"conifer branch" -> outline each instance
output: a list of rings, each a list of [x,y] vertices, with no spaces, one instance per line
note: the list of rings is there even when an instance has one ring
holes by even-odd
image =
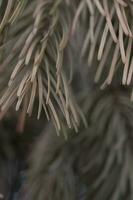
[[[57,129],[60,130],[61,128],[59,117],[59,108],[64,116],[69,127],[77,127],[79,121],[75,106],[71,97],[71,93],[66,80],[62,67],[64,50],[67,44],[70,29],[69,20],[64,5],[62,5],[62,0],[52,1],[54,0],[37,0],[27,5],[25,10],[18,16],[15,15],[16,11],[6,17],[8,20],[1,24],[1,28],[9,22],[9,34],[6,38],[6,42],[1,47],[1,51],[6,51],[0,68],[4,71],[7,67],[11,74],[7,89],[2,96],[0,103],[2,111],[6,110],[16,101],[16,110],[18,110],[24,102],[25,103],[24,108],[27,107],[26,112],[31,115],[37,95],[39,104],[37,117],[39,120],[43,108],[48,120],[52,118]],[[16,21],[12,24],[13,16],[15,16]],[[25,2],[27,1],[20,1],[20,5]],[[11,8],[7,5],[10,14]],[[4,16],[7,15],[5,10]]]
[[[86,18],[86,22],[88,29],[84,42],[82,50],[82,56],[87,55],[88,60],[88,64],[90,67],[94,65],[93,62],[96,57],[97,61],[97,69],[95,77],[95,81],[98,82],[103,75],[107,68],[108,72],[106,75],[106,79],[105,81],[106,85],[110,84],[114,76],[117,72],[119,67],[123,71],[122,84],[127,85],[131,84],[132,74],[133,74],[132,69],[133,59],[132,55],[133,43],[133,2],[130,0],[110,0],[112,1],[105,0],[99,1],[101,0],[81,0],[78,5],[73,24],[73,31],[75,31],[78,20],[81,15],[84,15]],[[97,56],[95,55],[97,51]],[[112,63],[109,65],[108,63]]]

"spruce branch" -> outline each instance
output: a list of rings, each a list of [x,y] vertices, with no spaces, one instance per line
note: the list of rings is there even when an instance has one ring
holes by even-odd
[[[16,111],[24,104],[23,108],[30,116],[34,106],[34,102],[37,95],[39,104],[37,117],[39,120],[43,108],[48,120],[52,118],[57,129],[60,130],[61,128],[59,117],[59,107],[63,114],[69,127],[77,127],[79,121],[75,106],[71,97],[71,93],[66,80],[62,67],[64,50],[67,44],[70,29],[69,20],[65,9],[64,2],[62,5],[62,0],[52,1],[54,0],[37,0],[39,1],[34,1],[26,6],[26,8],[18,18],[14,24],[10,23],[8,36],[5,43],[1,47],[1,51],[6,51],[3,61],[1,65],[1,70],[3,70],[10,66],[11,74],[7,89],[2,96],[0,103],[2,111],[7,110],[13,103],[17,101],[16,106]]]
[[[85,23],[85,19],[86,17],[86,22],[88,29],[84,42],[82,50],[82,56],[87,55],[88,59],[88,64],[90,67],[95,64],[93,64],[94,59],[98,59],[96,65],[97,69],[95,77],[95,81],[98,82],[103,75],[107,68],[108,71],[106,77],[105,84],[107,85],[111,83],[113,78],[117,72],[118,75],[118,68],[121,68],[121,71],[123,71],[122,84],[127,85],[131,84],[131,82],[133,71],[132,69],[133,63],[132,51],[133,47],[133,4],[132,0],[110,0],[112,1],[105,0],[99,1],[101,0],[81,0],[78,5],[73,24],[73,31],[75,31],[78,20],[81,15],[85,18],[82,19],[83,23]],[[109,61],[112,64],[108,64]],[[97,51],[97,56],[96,54]]]
[[[14,22],[23,11],[28,2],[28,0],[17,0],[19,1],[11,0],[1,0],[0,3],[0,10],[2,14],[1,13],[0,20],[1,20],[0,23],[0,35],[1,33],[5,27],[6,26],[8,26],[10,24],[14,23]],[[4,13],[3,11],[4,9]]]

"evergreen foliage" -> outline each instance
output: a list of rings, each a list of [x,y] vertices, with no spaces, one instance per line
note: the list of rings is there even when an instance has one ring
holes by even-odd
[[[18,173],[18,163],[20,159],[26,162],[26,180],[20,190],[18,199],[29,200],[105,200],[133,200],[133,122],[133,93],[132,89],[133,81],[133,0],[29,0],[0,0],[0,120],[1,118],[0,133],[0,199],[10,199],[16,176]],[[8,115],[8,120],[13,126],[4,125]],[[18,153],[20,149],[25,155],[27,150],[27,156],[22,156]],[[9,132],[14,132],[10,136]],[[21,131],[23,135],[18,135]],[[28,118],[27,114],[32,117]],[[17,112],[15,114],[14,107]]]

